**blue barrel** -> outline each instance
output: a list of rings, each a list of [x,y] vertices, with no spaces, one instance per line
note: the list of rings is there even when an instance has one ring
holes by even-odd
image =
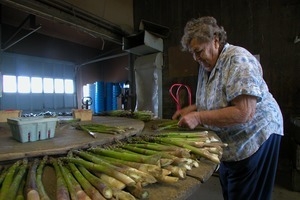
[[[109,82],[107,82],[106,85],[106,110],[109,111],[113,110],[113,92],[112,94],[113,87],[113,83]]]
[[[104,82],[100,81],[98,81],[94,83],[95,87],[95,96],[94,101],[95,113],[98,114],[103,112],[104,110],[105,112],[105,104],[104,95],[105,90],[104,86]]]
[[[117,110],[118,108],[118,98],[121,93],[121,88],[119,83],[114,83],[112,89],[112,108],[113,110]]]
[[[90,108],[94,114],[95,112],[95,84],[87,84],[89,93],[89,97],[93,98],[92,99],[92,105],[91,103]]]

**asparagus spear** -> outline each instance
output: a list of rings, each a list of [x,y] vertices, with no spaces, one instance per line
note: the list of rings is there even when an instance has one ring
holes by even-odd
[[[37,168],[39,161],[39,160],[37,157],[31,164],[29,168],[28,175],[27,173],[27,178],[25,188],[25,195],[27,199],[35,199],[39,200],[40,199],[37,186],[36,177]]]
[[[77,166],[79,170],[86,179],[101,193],[104,197],[108,199],[112,198],[112,189],[105,184],[102,180],[94,175],[90,172],[84,167],[80,165]]]
[[[58,165],[57,159],[53,158],[49,158],[50,162],[53,166],[56,174],[56,199],[59,200],[70,200],[70,197],[66,182]]]
[[[172,164],[173,163],[179,165],[183,164],[189,161],[185,158],[180,158],[170,154],[162,151],[163,152],[158,152],[153,150],[141,148],[134,146],[133,146],[130,144],[121,145],[123,146],[121,147],[131,151],[145,155],[157,155],[157,154],[161,155],[162,158],[165,158],[173,160]]]
[[[2,170],[0,176],[0,186],[2,184],[8,172],[8,168],[6,168]]]
[[[116,189],[114,187],[113,192],[113,197],[114,195],[115,199],[122,200],[136,200],[136,198],[134,196],[127,192],[122,190]]]
[[[157,134],[154,136],[161,137],[182,138],[197,138],[201,139],[199,138],[209,139],[208,136],[208,131],[203,131],[201,132],[175,132],[163,133]]]
[[[86,131],[90,133],[98,133],[115,134],[121,134],[132,128],[124,128],[120,127],[112,126],[101,124],[82,124],[75,127],[78,129]]]
[[[110,162],[106,160],[101,159],[101,158],[86,152],[82,151],[75,151],[73,152],[79,155],[83,158],[93,162],[94,163],[106,166],[116,170],[120,172],[125,174],[130,177],[137,182],[141,181],[142,182],[151,183],[155,183],[156,181],[156,179],[151,175],[147,173],[140,171],[136,169],[123,164],[114,165],[115,163]]]
[[[146,173],[148,173],[154,176],[155,177],[161,174],[162,172],[162,170],[160,166],[150,164],[140,163],[128,161],[121,160],[114,158],[104,156],[100,156],[102,159],[107,160],[117,166],[120,164],[124,164],[137,169]]]
[[[119,148],[114,150],[119,151],[117,152],[130,155],[134,155],[138,157],[144,156],[157,157],[159,158],[159,166],[164,167],[162,166],[167,166],[173,163],[173,160],[169,158],[163,158],[160,154],[150,155],[145,155],[124,149]],[[149,162],[145,161],[145,163],[147,163]],[[153,164],[151,163],[149,163],[149,164]]]
[[[9,192],[9,189],[13,181],[13,178],[15,174],[15,172],[19,165],[22,163],[21,160],[19,160],[14,163],[14,164],[10,166],[6,175],[4,179],[2,184],[0,196],[0,200],[6,200],[6,196]]]
[[[105,200],[105,199],[95,187],[86,179],[78,169],[75,164],[71,163],[68,163],[68,167],[69,166],[72,173],[77,180],[79,184],[80,184],[84,191],[91,199],[96,200]]]
[[[194,147],[190,145],[183,142],[184,141],[175,140],[168,138],[164,138],[156,137],[155,140],[161,142],[168,144],[172,144],[181,147],[191,150],[191,152],[195,154],[210,160],[219,165],[220,161],[217,155],[216,154],[212,154],[207,151],[207,150]]]
[[[104,165],[95,164],[95,163],[84,160],[79,158],[67,157],[66,157],[61,158],[61,159],[68,162],[72,162],[72,163],[81,165],[85,167],[90,170],[96,171],[108,174],[108,175],[113,177],[119,180],[125,184],[130,186],[136,184],[136,183],[133,179],[126,175],[116,170]]]
[[[25,200],[24,191],[25,184],[26,182],[25,177],[27,176],[23,176],[23,177],[18,189],[16,198],[14,199],[19,200]]]
[[[43,170],[46,163],[48,159],[47,155],[46,157],[45,155],[39,164],[37,168],[36,178],[38,191],[40,196],[40,199],[43,200],[50,200],[50,199],[45,190],[42,180]]]
[[[126,187],[126,190],[135,197],[139,199],[148,199],[149,195],[149,192],[146,190],[142,188],[141,184],[136,184],[138,185],[130,186]]]
[[[19,187],[20,184],[24,177],[27,170],[28,162],[28,160],[27,159],[23,159],[23,163],[17,168],[19,168],[17,173],[14,178],[12,184],[11,183],[9,192],[5,198],[6,199],[15,199],[17,195]]]
[[[130,161],[143,163],[159,165],[161,156],[160,155],[150,156],[138,155],[126,152],[118,152],[114,150],[105,149],[101,148],[91,148],[90,151],[100,155],[116,158],[118,159]]]
[[[164,145],[157,143],[143,142],[145,143],[132,143],[129,145],[136,147],[158,151],[164,151],[169,153],[178,157],[182,157],[189,158],[190,156],[189,150],[177,146],[171,145]]]
[[[113,177],[103,173],[97,171],[93,171],[94,174],[102,181],[108,186],[112,189],[114,188],[117,189],[121,190],[125,188],[127,186],[124,183]]]
[[[70,195],[72,200],[91,200],[91,199],[84,191],[81,186],[78,182],[74,177],[69,169],[65,166],[64,166],[60,160],[58,160],[58,165],[60,169],[67,184]]]

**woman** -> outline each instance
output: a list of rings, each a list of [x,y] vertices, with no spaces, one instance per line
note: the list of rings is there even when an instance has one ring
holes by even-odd
[[[199,63],[199,71],[195,105],[184,108],[175,112],[172,118],[179,119],[179,125],[194,129],[197,125],[202,125],[214,131],[221,138],[224,143],[228,143],[228,147],[224,149],[219,170],[219,175],[224,199],[239,200],[239,199],[264,200],[271,199],[272,190],[274,185],[280,146],[281,136],[283,136],[283,121],[280,109],[276,101],[269,91],[266,83],[263,78],[261,65],[255,57],[245,49],[241,47],[231,45],[226,42],[227,38],[226,33],[223,27],[217,25],[216,19],[212,17],[202,17],[200,18],[191,20],[186,24],[181,42],[184,51],[188,51],[192,54],[195,61]]]

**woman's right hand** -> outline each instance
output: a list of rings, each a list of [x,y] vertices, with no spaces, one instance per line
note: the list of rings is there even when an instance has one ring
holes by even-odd
[[[195,105],[191,105],[179,110],[178,110],[173,114],[172,119],[174,120],[179,119],[183,116],[193,111],[196,111],[197,109],[196,105],[194,104]]]

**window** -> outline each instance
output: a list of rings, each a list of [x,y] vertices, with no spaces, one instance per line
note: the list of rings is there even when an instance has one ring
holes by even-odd
[[[34,93],[42,93],[43,89],[42,78],[38,77],[32,77],[31,80],[31,92]]]
[[[55,93],[64,93],[64,83],[63,79],[54,79],[54,83],[55,91],[54,89]]]
[[[7,75],[3,75],[3,92],[10,93],[16,93],[17,91],[17,89],[16,76]]]
[[[18,92],[21,93],[30,93],[30,78],[28,77],[22,76],[18,76],[18,80],[17,82],[18,88]]]
[[[69,79],[58,79],[48,78],[36,77],[18,76],[18,77],[11,75],[3,75],[3,92],[6,93],[37,93],[35,94],[42,93],[49,93],[64,94],[62,93],[69,94],[73,94],[74,92],[74,84],[73,80]]]
[[[54,91],[53,79],[51,78],[44,78],[43,81],[43,85],[44,93],[53,93]]]
[[[66,79],[65,82],[65,93],[68,94],[73,94],[74,92],[74,87],[73,80],[69,79]]]

